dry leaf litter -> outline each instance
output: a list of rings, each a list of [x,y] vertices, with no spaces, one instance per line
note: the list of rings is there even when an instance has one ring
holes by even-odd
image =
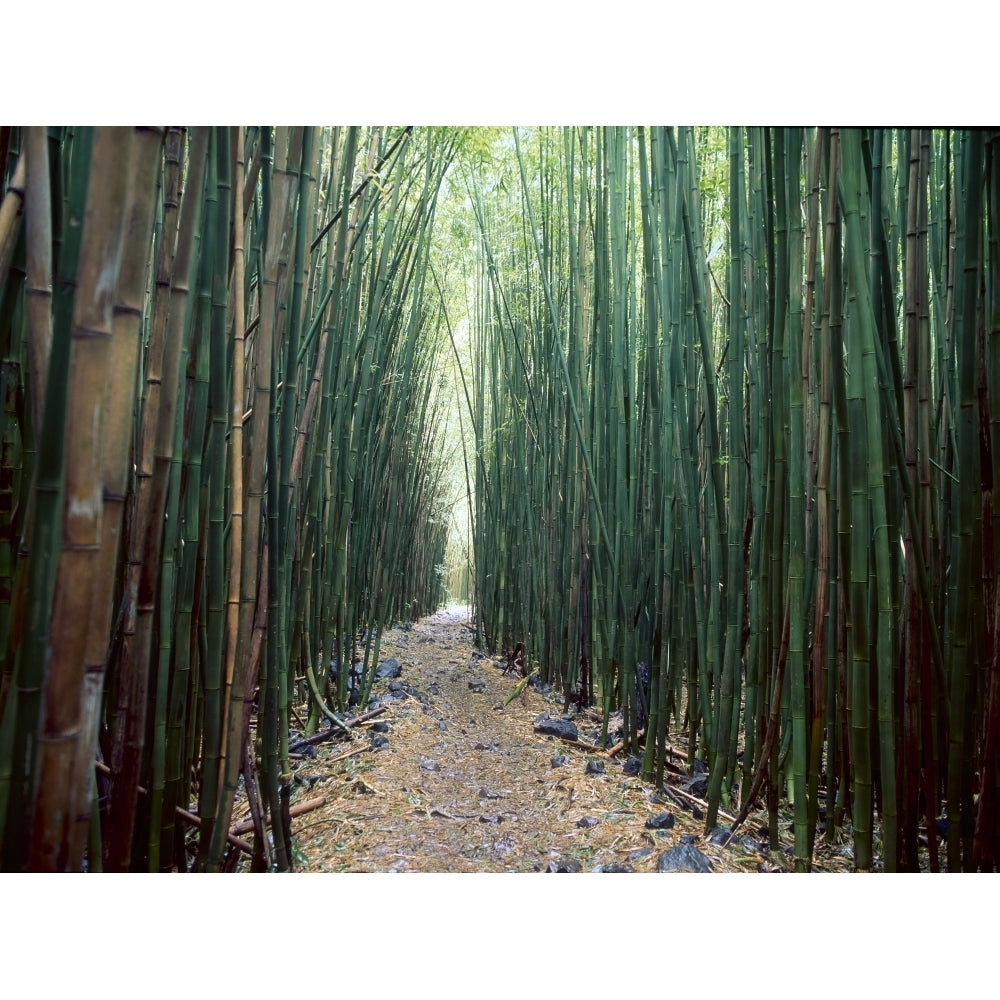
[[[397,682],[378,680],[372,691],[386,710],[354,728],[350,740],[323,742],[296,764],[292,811],[323,799],[323,804],[292,817],[295,870],[311,872],[656,872],[667,852],[684,855],[706,858],[713,872],[781,872],[793,869],[791,825],[783,820],[780,850],[767,850],[766,812],[755,810],[727,844],[719,843],[727,826],[705,835],[704,802],[683,787],[691,784],[682,743],[661,791],[630,772],[628,755],[596,748],[601,716],[591,711],[571,716],[581,735],[576,743],[534,731],[541,715],[562,718],[562,695],[529,687],[505,705],[521,678],[504,670],[507,660],[484,657],[474,648],[467,608],[451,608],[384,634],[379,658],[398,658],[403,672]],[[845,871],[851,868],[849,843],[818,844],[813,870]]]

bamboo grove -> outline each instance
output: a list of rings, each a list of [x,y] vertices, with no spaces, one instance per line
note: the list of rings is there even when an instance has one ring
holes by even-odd
[[[772,846],[777,846],[779,802],[792,809],[796,868],[808,870],[818,838],[850,837],[856,869],[917,870],[921,855],[931,870],[995,870],[1000,859],[997,807],[1000,724],[1000,553],[992,489],[1000,469],[1000,132],[911,129],[612,128],[514,130],[503,141],[508,158],[492,177],[464,173],[479,250],[468,409],[473,445],[476,620],[487,642],[507,651],[521,641],[543,680],[563,688],[567,704],[600,706],[607,730],[614,715],[648,779],[659,782],[677,737],[709,767],[707,830],[725,806],[742,822],[754,802],[767,805]]]
[[[254,870],[291,870],[289,733],[297,705],[308,704],[302,728],[340,727],[349,704],[368,698],[385,625],[433,611],[444,599],[455,438],[459,436],[471,507],[471,587],[479,641],[510,656],[523,644],[526,671],[563,691],[567,708],[595,705],[658,785],[678,747],[709,766],[706,829],[763,804],[773,845],[789,808],[798,869],[808,870],[819,839],[849,838],[858,870],[995,870],[1000,862],[1000,540],[992,494],[1000,460],[1000,131],[789,128],[0,128],[0,855],[2,870],[230,870],[248,853]],[[235,796],[246,796],[255,826],[251,843],[230,832]]]
[[[349,700],[348,669],[329,670],[329,663],[357,664],[366,698],[385,623],[426,613],[440,605],[447,522],[441,517],[440,396],[434,363],[443,325],[428,283],[430,239],[440,181],[455,151],[457,132],[414,128],[1,128],[0,347],[4,414],[0,463],[0,866],[5,870],[217,870],[235,867],[240,851],[251,850],[254,869],[288,870],[296,860],[289,834],[289,712],[302,694],[309,699],[308,730],[339,723]],[[250,800],[255,830],[251,849],[229,833],[236,788]]]

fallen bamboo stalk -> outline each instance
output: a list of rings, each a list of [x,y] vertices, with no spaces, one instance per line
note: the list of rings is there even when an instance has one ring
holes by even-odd
[[[332,726],[320,732],[296,741],[288,747],[290,752],[295,752],[307,746],[319,744],[330,738],[339,731]],[[351,719],[345,720],[344,724],[349,729],[368,721],[387,711],[385,705],[377,708]]]
[[[201,828],[202,818],[186,810],[179,806],[175,806],[175,811],[178,816],[190,825]],[[252,853],[252,848],[250,844],[238,838],[231,830],[227,837],[227,842],[245,853]],[[107,777],[111,777],[111,769],[101,761],[95,761],[95,768]],[[137,792],[142,795],[147,795],[149,791],[140,785]],[[246,829],[252,829],[252,821]]]
[[[607,751],[595,745],[589,744],[582,741],[566,737],[558,736],[555,734],[544,734],[554,736],[562,742],[567,744],[584,750],[592,753],[605,755]]]
[[[664,749],[668,756],[677,756],[685,759],[689,759],[688,751],[670,745],[666,745]],[[625,746],[625,741],[623,740],[611,747],[607,752],[609,756],[613,756],[620,752]],[[641,728],[636,734],[637,739],[645,736],[646,730]]]
[[[354,742],[337,754],[324,758],[324,764],[331,764],[371,749],[371,743]]]
[[[607,752],[609,757],[613,757],[623,749],[626,745],[624,739],[607,750]],[[642,738],[645,734],[645,729],[640,729],[635,735],[636,740]]]
[[[241,851],[248,854],[252,854],[252,846],[247,842],[239,838],[230,831],[227,835],[227,842]],[[200,828],[202,821],[200,817],[178,806],[175,808],[178,815],[187,822],[196,827]],[[252,821],[249,827],[252,829]]]
[[[708,807],[708,803],[679,788],[670,786],[670,792],[682,797],[691,803],[703,808],[707,811]],[[720,808],[717,814],[733,823],[735,822],[735,817],[727,813]]]
[[[289,816],[293,818],[321,807],[327,803],[327,797],[323,796],[317,798],[303,801],[289,808]],[[248,832],[253,828],[253,823],[252,819],[245,819],[232,828],[229,833],[233,836]],[[269,825],[265,820],[265,826]]]

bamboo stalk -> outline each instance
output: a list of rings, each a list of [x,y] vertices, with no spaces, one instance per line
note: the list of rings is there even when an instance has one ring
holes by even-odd
[[[48,150],[48,137],[45,129],[36,126],[26,129],[25,141],[28,169],[26,184],[26,193],[31,210],[27,213],[26,230],[27,265],[26,276],[28,356],[30,373],[32,426],[41,431],[44,402],[52,340],[52,215],[50,170]]]
[[[289,807],[289,816],[293,818],[315,810],[325,805],[328,801],[327,796],[323,796],[299,802]],[[232,844],[235,837],[254,829],[254,823],[252,819],[241,821],[231,828],[226,839]],[[249,848],[240,848],[249,854]]]
[[[207,149],[208,133],[198,131],[193,135],[188,183],[192,198],[185,198],[171,284],[171,307],[162,342],[150,346],[146,376],[147,396],[143,417],[139,468],[137,472],[138,505],[131,541],[122,652],[118,665],[117,722],[113,737],[110,803],[111,824],[105,847],[105,867],[115,872],[129,869],[141,759],[144,743],[153,619],[162,547],[163,516],[174,437],[181,355],[189,314],[192,270],[199,263],[193,245],[201,208],[201,186]]]
[[[100,698],[114,609],[115,570],[119,560],[134,410],[131,403],[135,393],[140,347],[140,328],[146,276],[145,256],[152,228],[155,185],[160,166],[163,129],[117,130],[112,163],[128,181],[127,198],[121,206],[118,242],[121,264],[112,307],[104,302],[99,319],[103,322],[111,311],[111,322],[101,332],[104,344],[93,344],[96,322],[80,322],[87,334],[81,346],[99,346],[103,356],[95,383],[87,387],[91,404],[99,400],[104,412],[100,440],[80,442],[74,426],[67,426],[67,450],[77,459],[90,450],[90,467],[86,469],[91,496],[101,492],[100,529],[91,521],[87,534],[93,573],[89,612],[83,615],[86,639],[77,647],[78,635],[57,617],[60,586],[70,588],[75,602],[84,596],[83,579],[74,563],[67,563],[68,579],[57,575],[51,646],[53,659],[48,673],[39,756],[39,794],[36,800],[34,829],[46,834],[33,837],[32,869],[55,867],[79,871],[85,847],[91,798],[90,765],[96,748]],[[74,375],[84,366],[79,358],[72,361]],[[67,507],[74,505],[75,488],[67,493]],[[101,247],[99,261],[114,257]],[[79,534],[74,530],[73,548],[81,545]],[[112,214],[115,207],[104,205],[100,211]],[[67,636],[72,636],[72,645],[61,646]]]
[[[15,246],[20,232],[28,166],[27,154],[23,151],[18,159],[15,169],[0,205],[0,287],[6,284],[9,269]]]
[[[18,582],[25,595],[25,633],[15,650],[14,685],[4,704],[4,715],[0,723],[0,827],[3,831],[1,863],[5,870],[23,869],[27,861],[28,818],[36,786],[37,743],[51,613],[59,548],[64,484],[64,450],[66,427],[66,388],[68,383],[78,264],[86,206],[92,135],[86,130],[78,138],[75,151],[78,158],[70,177],[66,237],[59,259],[54,302],[53,335],[43,424],[32,490],[34,501],[30,524],[30,552]]]
[[[253,846],[240,839],[238,834],[253,828],[252,820],[245,830],[227,832],[227,841],[230,845],[247,854],[253,853]],[[177,816],[190,826],[200,828],[202,821],[200,817],[177,805],[174,811]],[[112,772],[106,765],[99,761],[94,763],[94,767],[103,774],[110,776]],[[148,790],[142,786],[138,786],[139,795],[149,795]]]

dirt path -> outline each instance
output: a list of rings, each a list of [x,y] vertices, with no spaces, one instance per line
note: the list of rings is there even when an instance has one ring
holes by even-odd
[[[443,610],[406,629],[395,629],[384,637],[379,659],[398,658],[403,671],[397,681],[378,681],[373,692],[386,712],[357,728],[352,742],[322,744],[296,767],[297,801],[325,798],[324,805],[292,819],[298,869],[313,872],[510,872],[635,870],[653,872],[663,851],[686,842],[699,847],[718,871],[782,870],[784,858],[763,856],[751,842],[720,848],[705,840],[697,806],[679,807],[679,794],[669,797],[625,771],[625,757],[592,752],[535,732],[532,724],[543,713],[560,716],[561,700],[531,689],[503,706],[519,678],[503,673],[503,662],[481,657],[473,648],[466,608]],[[598,717],[577,716],[581,741],[593,743],[599,728]],[[670,830],[648,830],[645,821],[668,810],[675,816]]]

